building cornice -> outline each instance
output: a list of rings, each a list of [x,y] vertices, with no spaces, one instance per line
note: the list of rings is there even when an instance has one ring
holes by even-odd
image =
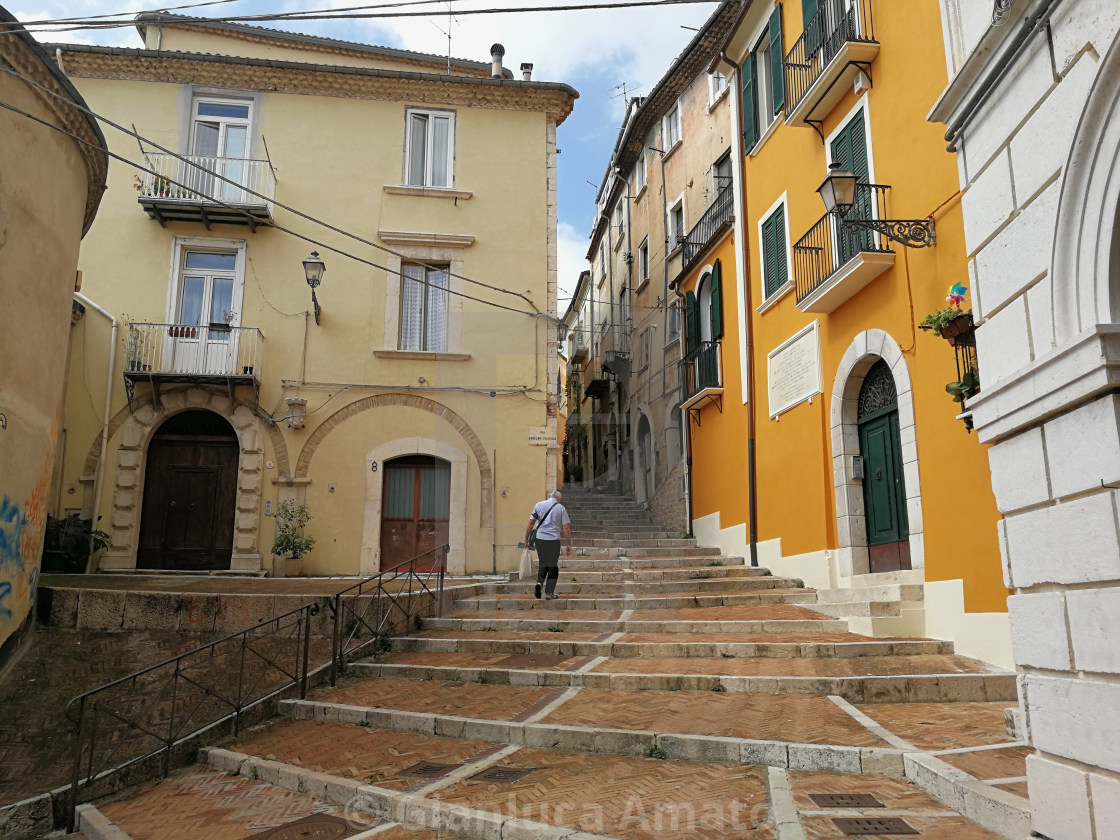
[[[351,67],[243,57],[77,45],[59,45],[69,74],[76,77],[159,82],[293,94],[448,104],[508,110],[536,111],[552,115],[558,124],[570,114],[579,92],[567,84],[456,76],[372,68]]]

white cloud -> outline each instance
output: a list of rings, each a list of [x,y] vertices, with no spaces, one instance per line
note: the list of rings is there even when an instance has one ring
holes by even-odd
[[[90,45],[95,43],[84,30],[66,31],[55,29],[42,29],[31,32],[32,36],[41,43],[61,43]],[[14,11],[13,15],[20,21],[31,21],[51,19],[58,16],[46,10],[36,10],[32,11]]]
[[[574,226],[569,223],[560,221],[557,228],[558,246],[557,251],[559,298],[558,308],[560,316],[564,312],[577,284],[580,273],[589,267],[586,258],[588,243],[587,237],[578,233]]]

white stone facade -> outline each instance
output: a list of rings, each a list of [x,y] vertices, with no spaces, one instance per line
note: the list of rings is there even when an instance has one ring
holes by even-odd
[[[982,391],[970,404],[980,439],[989,443],[993,486],[1003,519],[1000,532],[1006,582],[1016,592],[1009,602],[1014,657],[1021,670],[1020,697],[1029,739],[1038,752],[1027,762],[1034,831],[1053,840],[1120,837],[1120,494],[1120,181],[1120,4],[1113,0],[1016,0],[999,27],[991,25],[992,4],[968,0],[942,0],[950,83],[930,119],[948,125],[958,147]]]

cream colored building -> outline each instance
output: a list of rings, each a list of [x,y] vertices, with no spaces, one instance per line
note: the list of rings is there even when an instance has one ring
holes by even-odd
[[[202,24],[160,13],[139,18],[143,49],[61,46],[61,65],[96,112],[136,131],[143,139],[110,130],[109,147],[144,169],[113,163],[102,214],[80,252],[86,293],[122,323],[105,453],[96,393],[110,362],[110,320],[87,317],[78,328],[70,371],[63,495],[75,509],[98,512],[113,541],[99,562],[102,569],[258,570],[321,575],[371,573],[448,541],[451,572],[514,569],[527,510],[556,483],[556,127],[571,111],[577,92],[562,84],[513,79],[500,60],[474,62],[232,24]],[[316,548],[296,562],[273,564],[274,510],[285,500],[309,505]],[[302,263],[314,249],[327,267],[313,300]]]
[[[80,240],[92,223],[102,195],[107,159],[98,149],[104,142],[99,128],[71,103],[82,101],[76,90],[56,68],[42,48],[21,28],[7,29],[16,20],[0,6],[0,21],[6,25],[0,42],[0,100],[21,112],[0,109],[0,346],[3,360],[0,364],[0,664],[11,654],[32,618],[47,513],[53,502],[51,493],[62,406],[67,339]]]

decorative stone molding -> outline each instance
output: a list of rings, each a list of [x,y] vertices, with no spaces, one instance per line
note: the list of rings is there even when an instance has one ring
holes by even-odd
[[[295,476],[297,480],[307,477],[312,458],[325,437],[339,424],[367,410],[393,406],[410,408],[427,412],[446,421],[466,442],[478,465],[480,477],[480,527],[492,528],[494,524],[493,491],[493,471],[486,449],[477,435],[466,421],[452,409],[427,397],[405,393],[386,393],[359,399],[340,409],[330,416],[313,432],[304,445],[296,464]]]
[[[470,200],[473,196],[473,192],[459,189],[438,188],[412,185],[383,185],[383,191],[388,194],[457,200]]]
[[[448,571],[452,574],[465,574],[465,554],[467,495],[467,476],[468,456],[465,452],[449,444],[436,440],[420,438],[409,438],[392,441],[374,448],[366,454],[366,491],[360,572],[363,577],[373,575],[381,570],[381,522],[383,506],[383,494],[384,468],[373,470],[372,464],[407,455],[429,455],[451,462],[450,506]]]
[[[474,243],[475,239],[474,235],[467,235],[379,230],[378,235],[383,242],[392,245],[426,245],[435,247],[464,248],[468,247]]]
[[[924,540],[912,386],[904,356],[898,343],[885,331],[873,329],[857,335],[842,357],[835,377],[831,403],[831,429],[835,501],[837,518],[840,572],[844,577],[869,573],[869,564],[862,484],[853,475],[852,458],[859,453],[857,403],[861,385],[868,370],[881,358],[890,366],[896,387],[905,490],[910,533],[909,538],[912,568],[924,568]]]

